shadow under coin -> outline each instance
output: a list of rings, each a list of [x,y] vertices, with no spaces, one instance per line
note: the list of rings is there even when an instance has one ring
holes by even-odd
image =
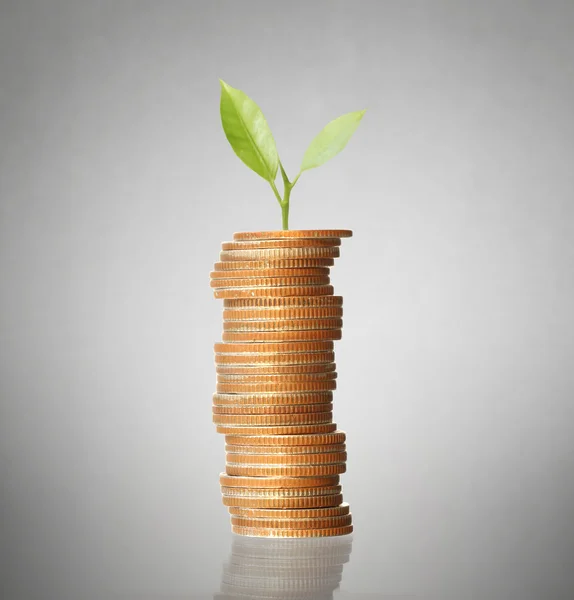
[[[223,564],[223,569],[220,593],[214,594],[214,600],[266,598],[279,600],[283,599],[330,600],[342,581],[343,567],[350,559],[352,548],[352,536],[301,539],[259,538],[233,535],[230,559]]]

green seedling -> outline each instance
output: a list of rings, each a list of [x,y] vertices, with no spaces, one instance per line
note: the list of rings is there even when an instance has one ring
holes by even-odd
[[[283,229],[288,230],[289,211],[291,191],[304,171],[320,166],[343,150],[358,126],[366,110],[357,111],[345,114],[328,123],[325,127],[313,140],[305,152],[299,172],[291,182],[288,177],[280,160],[272,133],[259,106],[243,92],[220,80],[221,86],[220,113],[224,132],[233,150],[244,163],[269,183],[281,208]],[[280,170],[284,186],[283,198],[279,192],[275,182],[278,170]]]

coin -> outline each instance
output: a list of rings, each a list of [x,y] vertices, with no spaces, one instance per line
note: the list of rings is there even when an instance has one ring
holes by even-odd
[[[231,476],[225,473],[220,473],[220,484],[225,487],[258,488],[274,489],[279,488],[307,488],[320,487],[339,486],[339,475],[299,477],[282,476],[264,477],[236,476]]]
[[[307,341],[303,342],[283,342],[261,343],[249,344],[251,343],[215,343],[214,347],[214,351],[221,354],[224,353],[236,354],[241,353],[267,353],[271,354],[276,353],[296,353],[325,352],[333,351],[334,345],[333,341]]]
[[[324,363],[316,363],[293,365],[236,365],[218,364],[215,371],[219,374],[251,375],[262,374],[276,374],[274,375],[284,374],[323,373],[334,372],[337,365],[333,362],[328,362]]]
[[[249,342],[272,341],[299,341],[322,340],[340,340],[342,336],[342,329],[320,329],[318,330],[294,330],[272,331],[248,331],[244,332],[230,331],[224,331],[222,335],[222,340],[226,342]]]
[[[225,449],[227,454],[253,455],[257,458],[257,455],[283,455],[287,457],[297,455],[317,454],[326,453],[340,453],[346,451],[346,443],[340,443],[338,444],[308,445],[299,445],[283,446],[277,445],[273,446],[251,445],[252,446],[226,444]]]
[[[311,296],[307,297],[303,296],[285,297],[269,297],[224,299],[224,308],[232,308],[237,309],[242,308],[252,310],[257,307],[270,308],[278,308],[282,309],[287,308],[330,307],[341,307],[344,299],[340,296],[326,295],[328,296]]]
[[[221,251],[219,256],[221,262],[232,261],[257,261],[269,259],[283,259],[336,258],[340,256],[340,251],[338,247],[321,247],[317,248],[311,247],[303,248],[283,248],[238,250],[225,250]]]
[[[290,414],[324,412],[332,411],[333,403],[322,403],[320,404],[298,405],[297,404],[283,405],[279,404],[271,405],[235,405],[213,406],[212,409],[213,414],[248,414],[252,415],[259,414]]]
[[[210,284],[211,288],[239,288],[262,287],[282,287],[289,286],[298,287],[314,285],[326,285],[330,283],[330,277],[322,275],[320,276],[307,276],[285,277],[269,277],[263,278],[259,277],[237,278],[217,278],[211,279]]]
[[[269,240],[265,239],[261,240],[237,240],[230,242],[222,242],[222,250],[258,249],[282,248],[317,247],[332,247],[341,245],[341,239],[336,237],[328,238],[323,237],[321,238],[296,238],[290,239],[286,238]]]
[[[333,363],[335,356],[333,351],[323,352],[295,353],[289,352],[285,353],[278,351],[276,352],[256,353],[243,352],[238,354],[228,353],[219,353],[215,354],[215,363],[218,365],[236,365],[248,367],[263,366],[288,365],[292,366]]]
[[[229,452],[226,453],[226,459],[229,464],[262,465],[312,465],[342,463],[347,460],[347,452],[321,452],[301,454],[286,454],[282,453],[262,454],[257,454]]]
[[[236,435],[226,435],[226,443],[230,445],[243,446],[304,446],[327,445],[342,443],[346,442],[346,433],[341,430],[337,430],[326,434],[317,434],[309,435],[305,434],[289,435]]]
[[[299,413],[277,414],[212,414],[213,423],[220,425],[266,426],[271,425],[292,425],[321,423],[330,423],[332,419],[332,412],[324,413]]]
[[[233,331],[237,332],[252,331],[265,331],[306,330],[336,329],[340,330],[343,324],[341,318],[327,318],[323,319],[292,319],[256,321],[246,321],[242,320],[238,321],[224,321],[223,327],[224,331]]]
[[[237,232],[233,234],[233,240],[255,240],[259,239],[264,240],[301,238],[344,238],[351,237],[354,233],[350,230],[340,229],[328,229],[324,230],[280,230],[270,231],[248,232]]]
[[[232,532],[241,535],[256,537],[289,537],[294,538],[325,537],[345,535],[352,533],[353,529],[353,525],[324,529],[282,529],[260,528],[253,528],[236,526],[232,526]]]
[[[234,496],[222,495],[222,502],[225,506],[239,508],[239,507],[265,509],[301,509],[317,507],[328,507],[339,506],[343,499],[343,494],[335,494],[333,495],[303,496],[279,497],[252,497]]]
[[[259,518],[280,519],[289,518],[302,519],[320,517],[328,517],[345,515],[349,514],[350,508],[348,503],[344,503],[337,506],[299,509],[267,509],[239,507],[229,507],[229,514],[249,518]]]
[[[334,258],[300,258],[296,259],[272,259],[256,260],[234,261],[219,261],[214,264],[214,271],[241,270],[251,270],[260,269],[264,270],[271,269],[289,269],[329,267],[334,266]]]
[[[333,294],[334,290],[333,285],[312,285],[308,286],[291,286],[271,287],[249,288],[235,288],[215,289],[213,293],[215,298],[224,299],[247,298],[252,298],[261,296],[268,297],[314,296],[325,296]]]
[[[265,269],[254,269],[226,270],[214,271],[210,272],[210,279],[217,279],[222,278],[225,279],[239,279],[256,277],[257,278],[292,277],[323,276],[329,276],[331,270],[327,267],[302,267],[300,268],[287,268]]]
[[[304,373],[270,374],[217,374],[217,382],[242,383],[253,383],[274,382],[281,383],[295,381],[318,381],[333,380],[337,378],[337,373],[333,371],[321,373]]]
[[[243,404],[252,405],[282,405],[319,404],[332,402],[334,392],[328,391],[326,392],[298,392],[283,394],[221,394],[215,393],[213,396],[213,405],[239,405]]]
[[[231,524],[243,527],[260,527],[276,529],[324,529],[351,525],[352,521],[352,515],[350,514],[336,515],[323,517],[295,518],[250,517],[239,515],[231,515]]]
[[[239,394],[244,393],[270,393],[274,392],[278,393],[297,392],[326,391],[336,390],[336,380],[329,380],[327,381],[306,381],[262,383],[248,383],[244,384],[238,383],[216,383],[216,391],[219,393],[235,393]]]
[[[271,321],[302,320],[317,319],[321,320],[329,318],[341,318],[343,314],[343,307],[296,307],[290,308],[272,307],[268,308],[258,307],[249,307],[251,308],[228,309],[224,309],[223,314],[223,318],[224,322],[260,322]]]
[[[300,477],[341,474],[346,471],[346,463],[314,465],[256,465],[234,464],[226,463],[226,474],[240,476],[291,476]]]
[[[336,430],[336,423],[319,423],[315,424],[304,425],[264,426],[251,426],[229,425],[217,425],[216,430],[218,433],[235,436],[247,435],[247,436],[284,435],[322,434],[330,433]]]
[[[323,486],[280,488],[274,488],[229,486],[221,485],[221,491],[224,496],[267,499],[279,499],[299,497],[331,496],[341,494],[342,488],[338,483],[333,485]]]

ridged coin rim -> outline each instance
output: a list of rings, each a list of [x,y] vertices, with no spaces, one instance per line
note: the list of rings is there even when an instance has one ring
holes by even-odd
[[[212,413],[222,415],[226,414],[231,415],[280,414],[322,413],[333,411],[333,403],[318,403],[316,404],[297,404],[283,405],[279,404],[269,405],[239,405],[235,404],[219,405],[212,406]]]
[[[301,497],[330,496],[338,494],[342,494],[342,486],[338,483],[332,485],[326,486],[283,488],[259,488],[221,485],[221,491],[223,496],[227,496],[253,498],[286,498]]]
[[[315,413],[311,412],[307,413],[286,413],[264,414],[212,414],[213,423],[217,425],[260,426],[276,426],[317,424],[330,423],[332,419],[332,412]]]
[[[327,537],[346,535],[353,532],[353,525],[343,527],[324,529],[304,529],[300,530],[253,528],[242,527],[236,526],[232,526],[232,532],[238,535],[254,537],[288,537],[292,538]]]
[[[341,246],[341,238],[337,237],[301,237],[297,238],[269,239],[248,239],[221,242],[222,250],[257,249],[286,248],[315,247],[336,247]]]
[[[240,515],[231,515],[230,520],[233,525],[244,527],[251,527],[275,529],[326,529],[347,526],[352,524],[352,515],[350,512],[346,514],[321,517],[296,518],[248,517]]]
[[[223,320],[223,331],[245,332],[278,331],[307,330],[322,330],[326,329],[333,330],[339,330],[343,327],[343,322],[342,318],[333,318],[309,319],[288,319],[278,320],[274,319],[260,320]]]
[[[230,464],[226,464],[226,471],[227,475],[264,477],[267,476],[285,476],[304,477],[328,475],[339,475],[346,472],[346,463],[327,464],[317,465],[270,465],[266,466],[260,465]]]
[[[304,496],[278,497],[246,497],[222,495],[222,501],[223,505],[231,508],[286,509],[295,509],[322,508],[337,506],[342,502],[343,498],[342,493],[330,495]]]
[[[230,445],[241,446],[249,446],[253,445],[262,446],[312,446],[329,445],[346,442],[346,433],[342,430],[336,430],[332,432],[321,434],[274,435],[259,435],[255,436],[245,435],[236,435],[230,434],[226,435],[226,443]]]
[[[336,423],[326,423],[322,424],[273,426],[264,427],[233,425],[216,425],[216,432],[227,435],[238,436],[246,435],[251,436],[286,435],[298,435],[321,434],[330,433],[336,430]]]
[[[272,489],[326,487],[339,485],[340,479],[338,475],[315,476],[304,477],[284,476],[265,476],[261,477],[243,476],[231,476],[224,472],[220,474],[220,485],[224,487],[261,488]]]
[[[345,238],[352,237],[353,233],[352,230],[344,229],[324,229],[294,230],[290,229],[288,230],[274,230],[256,231],[236,232],[232,235],[234,240],[281,239],[308,238]]]
[[[263,383],[247,383],[243,384],[237,383],[216,383],[216,389],[217,393],[270,393],[274,392],[279,393],[293,392],[332,391],[336,389],[337,385],[336,380],[318,381],[306,381]]]
[[[338,258],[340,255],[340,247],[301,247],[299,248],[281,248],[259,249],[222,250],[219,255],[220,262],[237,261],[257,261],[269,259],[273,260],[282,259],[293,259]]]
[[[343,296],[326,295],[324,296],[316,296],[270,297],[226,299],[223,304],[224,308],[245,309],[252,310],[257,307],[282,309],[287,308],[292,308],[343,307]]]
[[[299,519],[304,518],[322,517],[347,515],[350,511],[350,505],[347,503],[343,503],[337,506],[300,509],[268,509],[237,507],[230,507],[229,512],[231,515],[255,518],[259,517],[268,518],[295,518]]]
[[[297,374],[328,373],[336,371],[336,362],[327,362],[323,363],[313,363],[293,365],[276,365],[272,364],[262,365],[240,365],[216,364],[216,373],[221,375],[225,374],[244,375],[282,375]]]
[[[241,405],[245,404],[260,405],[288,405],[311,404],[319,404],[333,402],[333,391],[325,392],[310,392],[279,394],[269,393],[259,394],[221,394],[217,393],[213,394],[213,405]]]
[[[230,331],[224,331],[221,339],[225,342],[267,342],[276,341],[278,342],[289,341],[332,340],[337,341],[342,338],[342,328],[336,329],[321,329],[299,330],[265,331],[248,331],[244,332]]]
[[[322,452],[299,454],[286,454],[282,453],[262,454],[226,452],[226,464],[230,464],[261,465],[265,466],[270,465],[314,465],[344,463],[347,459],[347,451],[340,451],[338,452]]]

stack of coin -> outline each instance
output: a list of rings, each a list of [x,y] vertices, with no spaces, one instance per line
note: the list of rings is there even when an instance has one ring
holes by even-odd
[[[223,565],[220,593],[213,595],[214,599],[221,600],[244,598],[249,599],[257,598],[264,599],[332,600],[342,581],[344,565],[349,562],[352,550],[352,535],[341,538],[313,539],[255,539],[247,537],[234,536],[229,560]]]
[[[226,470],[220,477],[224,504],[229,507],[233,532],[249,536],[284,537],[321,537],[347,534],[353,530],[348,505],[343,504],[339,477],[346,469],[345,433],[338,430],[333,420],[333,392],[336,388],[334,341],[342,338],[342,297],[334,295],[328,272],[339,252],[341,238],[353,235],[349,230],[295,230],[235,233],[233,242],[223,242],[220,258],[211,274],[211,284],[215,297],[224,301],[222,341],[214,344],[217,375],[216,392],[213,397],[213,419],[218,431],[226,436]]]

